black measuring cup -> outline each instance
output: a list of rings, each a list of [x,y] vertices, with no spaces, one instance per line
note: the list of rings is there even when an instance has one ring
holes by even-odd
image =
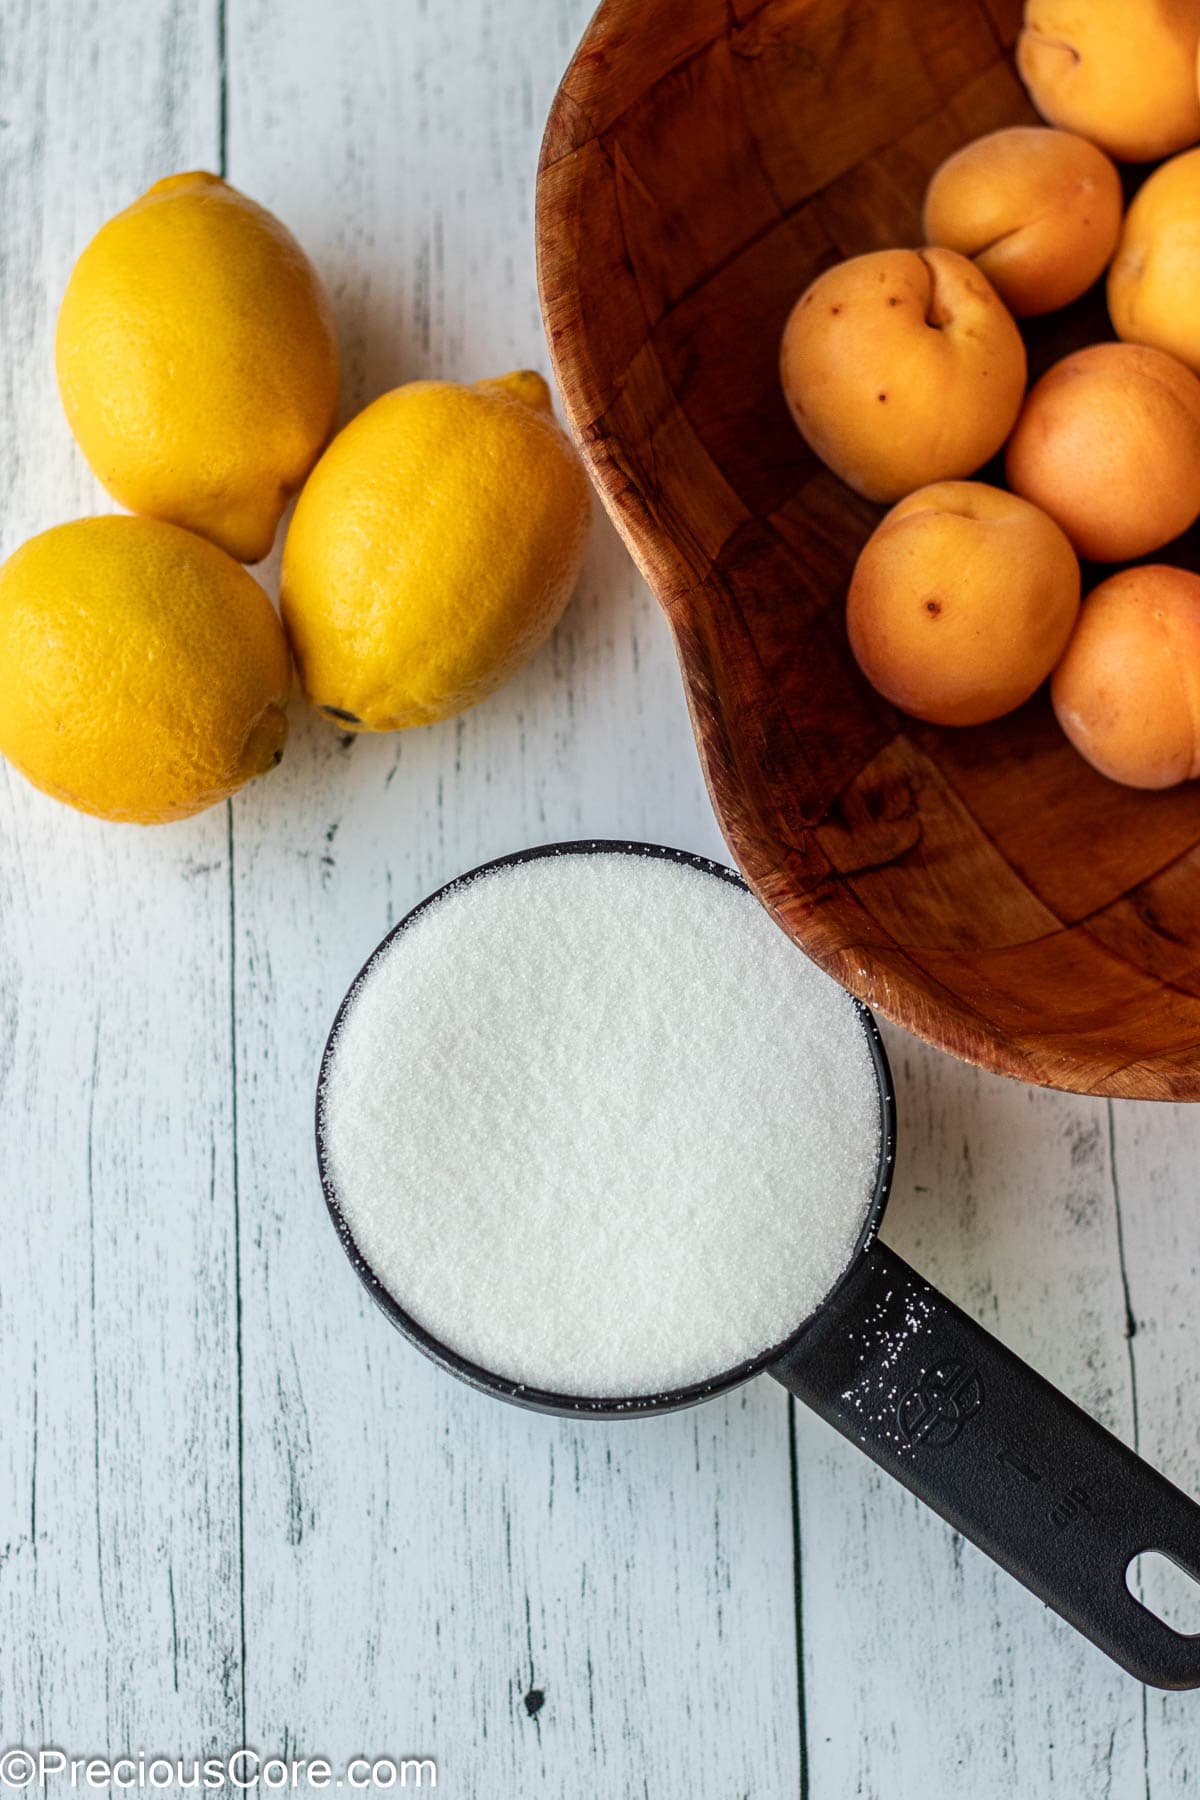
[[[383,939],[342,1002],[326,1045],[318,1092],[316,1153],[327,1206],[344,1247],[371,1295],[397,1327],[426,1355],[474,1387],[530,1409],[571,1417],[624,1418],[685,1407],[725,1391],[763,1371],[771,1374],[1136,1678],[1170,1690],[1200,1687],[1200,1636],[1179,1634],[1137,1599],[1126,1584],[1129,1565],[1140,1553],[1159,1551],[1200,1582],[1200,1507],[939,1292],[877,1238],[895,1168],[895,1089],[879,1032],[869,1009],[854,1001],[875,1068],[879,1101],[879,1153],[873,1198],[854,1252],[831,1291],[786,1341],[704,1382],[649,1395],[583,1396],[530,1388],[469,1361],[420,1325],[388,1292],[354,1242],[331,1179],[322,1134],[320,1087],[342,1017],[376,956],[428,908],[459,886],[512,864],[565,855],[640,855],[683,863],[742,889],[737,873],[700,856],[655,845],[589,839],[534,848],[484,864],[423,900]]]

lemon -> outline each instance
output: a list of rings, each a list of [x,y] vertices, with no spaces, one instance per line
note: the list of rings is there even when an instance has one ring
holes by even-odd
[[[79,809],[111,819],[153,823],[180,818],[219,801],[279,761],[287,731],[285,708],[290,671],[287,643],[271,604],[258,583],[218,547],[171,524],[140,518],[98,517],[61,525],[27,541],[0,570],[0,751],[36,786]]]
[[[72,431],[93,470],[111,494],[131,510],[174,522],[204,534],[241,561],[254,562],[269,553],[282,512],[333,430],[338,399],[339,359],[331,309],[317,274],[290,233],[268,212],[212,174],[197,172],[168,177],[103,226],[76,262],[58,316],[56,356],[60,392]]]
[[[589,488],[579,458],[552,416],[548,387],[538,374],[524,371],[472,386],[444,381],[415,381],[376,400],[336,437],[306,483],[287,532],[281,578],[282,614],[306,693],[323,712],[354,729],[383,731],[427,724],[460,712],[494,691],[534,653],[558,621],[578,577],[590,516]]]

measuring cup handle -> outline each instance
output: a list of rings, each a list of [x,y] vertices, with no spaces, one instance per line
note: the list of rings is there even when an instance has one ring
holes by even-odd
[[[937,1291],[888,1248],[876,1242],[771,1372],[799,1397],[1140,1681],[1171,1689],[1200,1687],[1200,1637],[1178,1634],[1139,1602],[1125,1585],[1128,1565],[1141,1551],[1160,1550],[1200,1582],[1200,1507]]]

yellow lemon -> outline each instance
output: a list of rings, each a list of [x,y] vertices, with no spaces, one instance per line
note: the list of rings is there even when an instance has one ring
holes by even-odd
[[[282,614],[306,693],[323,712],[352,728],[383,731],[431,723],[462,711],[494,691],[534,653],[558,621],[578,577],[590,516],[589,488],[579,458],[552,416],[549,391],[539,375],[524,371],[471,386],[443,381],[415,381],[376,400],[337,436],[306,483],[287,532],[281,578]]]
[[[167,177],[103,226],[76,262],[58,317],[56,356],[60,392],[72,431],[94,472],[119,503],[200,532],[242,561],[254,562],[269,553],[281,514],[333,430],[338,399],[339,359],[331,309],[317,274],[290,233],[268,212],[210,173],[196,172]]]
[[[153,823],[184,817],[217,802],[278,762],[287,733],[286,705],[290,668],[286,639],[271,604],[258,583],[218,547],[171,524],[140,518],[98,517],[61,525],[27,541],[0,570],[0,750],[35,786],[83,811],[118,820]]]

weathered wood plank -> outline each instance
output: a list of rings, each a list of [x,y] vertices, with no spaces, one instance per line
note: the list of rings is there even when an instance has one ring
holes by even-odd
[[[0,1260],[0,1355],[6,1405],[0,1444],[0,1714],[4,1741],[135,1752],[151,1733],[173,1751],[237,1741],[240,1713],[234,1237],[231,1192],[230,978],[225,810],[154,832],[90,822],[37,794],[6,766],[0,776],[0,1089],[3,1099],[4,1252]],[[0,146],[0,313],[5,338],[0,400],[0,535],[5,556],[26,536],[64,518],[109,507],[73,447],[54,387],[54,315],[74,256],[102,221],[160,175],[215,156],[218,90],[214,16],[181,0],[128,0],[117,22],[100,8],[15,6],[5,9]]]
[[[940,1800],[969,1790],[973,1800],[1064,1795],[1121,1800],[1142,1792],[1141,1688],[824,1425],[802,1415],[797,1419],[809,1756],[814,1797],[854,1792],[869,1800],[921,1793]],[[1133,1414],[1105,1103],[1028,1088],[962,1066],[894,1031],[887,1038],[897,1080],[901,1143],[895,1194],[884,1235],[923,1272],[1118,1434],[1130,1438]]]
[[[240,816],[236,845],[239,1140],[245,1306],[248,1713],[251,1737],[318,1744],[334,1755],[371,1748],[436,1755],[448,1790],[465,1793],[796,1792],[798,1777],[788,1452],[783,1396],[767,1387],[665,1423],[572,1427],[499,1408],[425,1366],[365,1304],[324,1219],[311,1150],[311,1095],[323,1036],[344,986],[387,924],[431,886],[490,855],[548,838],[585,834],[647,835],[719,852],[663,624],[609,531],[599,525],[580,593],[556,639],[519,681],[458,723],[393,739],[345,742],[319,721],[303,725],[283,767]],[[289,221],[332,282],[346,343],[350,407],[397,379],[431,372],[468,377],[545,360],[532,270],[532,184],[540,123],[588,1],[543,13],[481,2],[445,9],[230,0],[230,174]]]
[[[1137,1441],[1140,1452],[1189,1493],[1200,1498],[1200,1340],[1196,1327],[1200,1265],[1200,1108],[1117,1104],[1110,1114],[1120,1208],[1123,1260],[1133,1334],[1129,1346],[1135,1384]],[[1200,1790],[1200,1715],[1195,1694],[1169,1695],[1148,1691],[1145,1696],[1145,1792],[1151,1795],[1183,1800]],[[1162,1601],[1161,1587],[1150,1579],[1144,1585],[1144,1598]]]

